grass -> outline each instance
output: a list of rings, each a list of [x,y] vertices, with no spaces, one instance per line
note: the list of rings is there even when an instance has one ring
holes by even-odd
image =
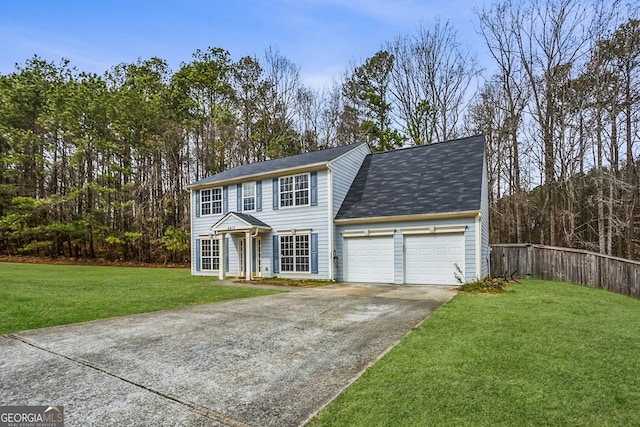
[[[458,295],[410,334],[341,395],[309,425],[314,426],[563,426],[617,426],[640,425],[640,301],[604,291],[556,282],[526,280],[499,295]]]
[[[234,287],[211,286],[211,282],[216,279],[209,277],[191,277],[189,269],[144,268],[0,263],[0,333],[4,333],[138,313],[177,308],[187,306],[276,293],[280,291]]]

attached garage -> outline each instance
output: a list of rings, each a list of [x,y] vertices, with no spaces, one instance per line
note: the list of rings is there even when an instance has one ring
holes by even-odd
[[[456,285],[458,283],[454,275],[456,271],[455,266],[458,265],[462,271],[461,275],[464,279],[465,259],[465,246],[464,231],[438,234],[407,234],[403,235],[404,243],[404,283],[413,284]]]
[[[355,177],[334,219],[335,228],[334,243],[338,258],[334,264],[336,280],[371,282],[390,282],[396,284],[439,285],[457,286],[460,281],[467,283],[486,276],[489,272],[489,231],[488,186],[484,136],[478,135],[447,142],[369,154]],[[392,232],[387,236],[381,236],[382,229]]]
[[[344,234],[344,253],[345,263],[344,280],[348,282],[389,283],[394,283],[394,253],[393,230],[389,233],[380,233],[383,235],[368,236],[364,236],[360,233],[348,234]]]

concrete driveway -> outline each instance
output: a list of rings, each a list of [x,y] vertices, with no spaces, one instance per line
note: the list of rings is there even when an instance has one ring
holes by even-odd
[[[66,426],[160,425],[207,426],[295,426],[303,424],[340,393],[408,332],[455,294],[451,287],[337,284],[331,286],[260,297],[15,333],[0,337],[0,405],[58,405],[64,407]]]

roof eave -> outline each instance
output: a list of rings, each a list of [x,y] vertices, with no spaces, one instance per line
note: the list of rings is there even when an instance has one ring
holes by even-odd
[[[186,186],[186,189],[191,190],[213,187],[217,187],[256,180],[258,179],[266,179],[281,176],[286,173],[291,174],[295,174],[320,170],[327,169],[329,162],[324,161],[312,164],[289,168],[284,168],[276,170],[237,177],[224,180],[199,183],[197,182]]]
[[[400,222],[417,221],[450,218],[469,218],[477,216],[481,210],[470,210],[468,211],[463,211],[440,213],[430,213],[422,214],[402,215],[386,216],[370,217],[352,218],[334,219],[335,225],[363,224],[372,223],[383,223]]]

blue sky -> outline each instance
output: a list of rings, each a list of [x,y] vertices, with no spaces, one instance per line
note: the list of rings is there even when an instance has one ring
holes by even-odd
[[[22,64],[35,54],[57,62],[64,57],[80,70],[101,74],[113,65],[156,56],[166,60],[175,72],[182,62],[189,62],[196,49],[218,47],[228,50],[234,60],[248,55],[261,57],[269,46],[300,67],[305,85],[321,88],[340,76],[350,63],[360,64],[397,35],[414,33],[420,22],[430,23],[438,16],[442,21],[449,20],[457,30],[462,42],[481,54],[484,45],[476,32],[473,10],[481,2],[473,0],[271,0],[234,0],[226,1],[182,0],[178,1],[149,0],[5,0],[0,2],[0,75],[13,72],[15,63]]]

